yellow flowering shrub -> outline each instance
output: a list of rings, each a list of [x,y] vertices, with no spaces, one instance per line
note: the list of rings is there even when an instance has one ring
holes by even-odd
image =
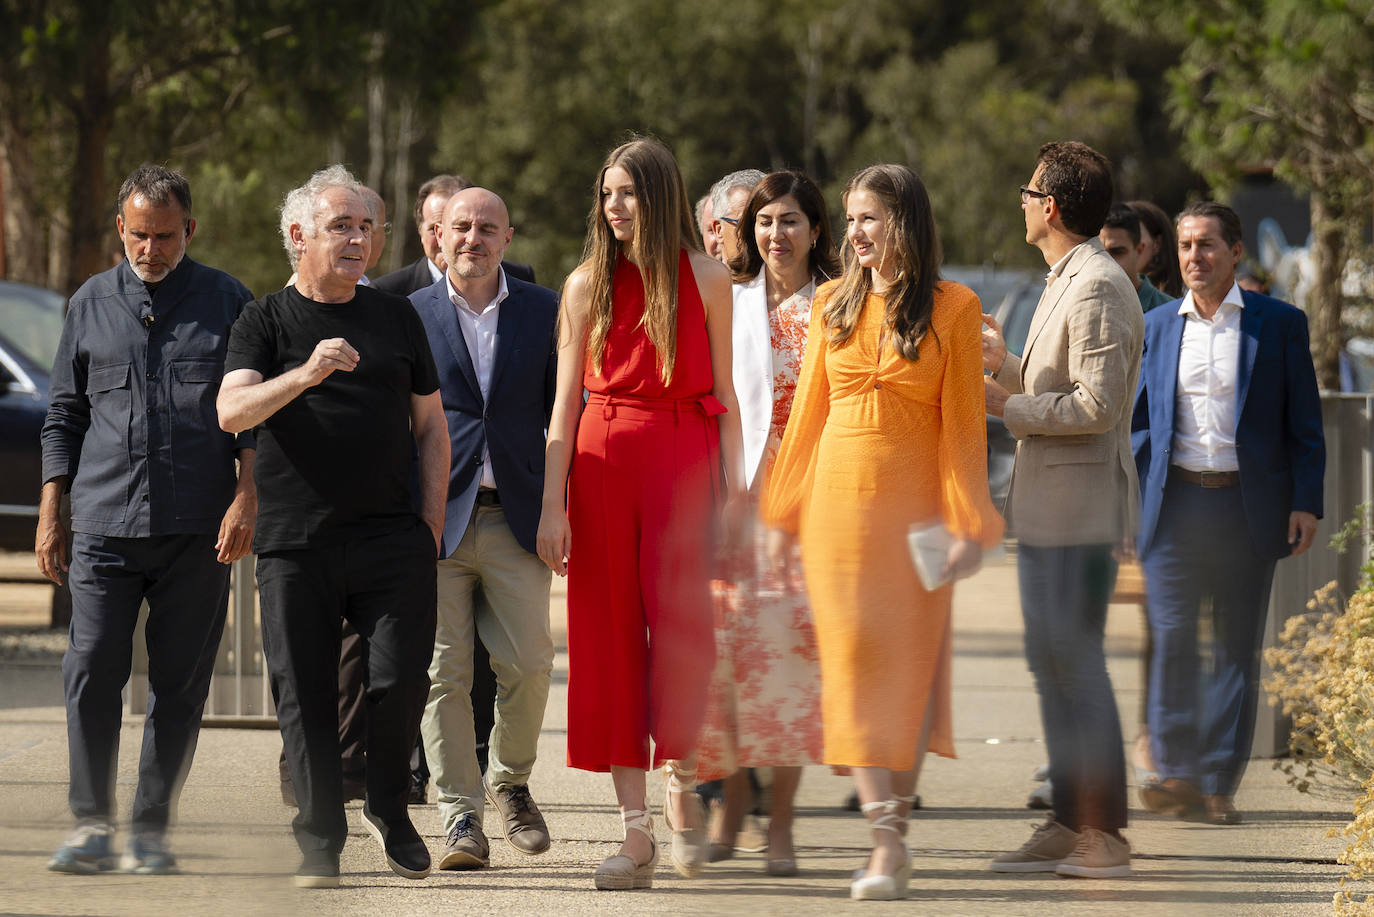
[[[1294,720],[1290,744],[1297,763],[1284,766],[1299,791],[1308,791],[1318,760],[1361,784],[1362,793],[1354,804],[1353,819],[1340,832],[1333,828],[1329,835],[1352,838],[1338,860],[1348,869],[1333,900],[1336,915],[1374,915],[1374,897],[1355,898],[1351,884],[1374,876],[1374,676],[1374,589],[1367,585],[1343,604],[1334,581],[1316,592],[1305,614],[1288,619],[1277,645],[1264,653],[1274,672],[1264,683],[1272,704],[1278,704]]]

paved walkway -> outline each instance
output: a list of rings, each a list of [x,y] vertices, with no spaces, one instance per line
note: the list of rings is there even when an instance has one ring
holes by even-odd
[[[66,744],[59,671],[50,663],[0,662],[0,914],[274,914],[315,911],[332,914],[831,914],[837,909],[920,915],[1182,915],[1326,915],[1342,869],[1333,862],[1342,845],[1324,833],[1345,823],[1354,791],[1312,797],[1292,791],[1268,761],[1254,761],[1238,800],[1247,823],[1224,828],[1190,824],[1133,810],[1128,836],[1135,852],[1133,878],[1105,881],[1003,876],[985,871],[989,857],[1023,842],[1040,816],[1024,808],[1032,769],[1044,759],[1035,694],[1022,655],[1013,563],[996,562],[956,590],[955,719],[959,760],[929,759],[920,789],[926,806],[911,822],[915,855],[911,896],[902,904],[876,905],[847,900],[848,874],[862,862],[868,835],[859,816],[839,810],[849,782],[821,768],[808,769],[801,787],[796,835],[802,875],[791,880],[765,877],[760,854],[744,854],[686,882],[661,865],[653,891],[600,893],[591,890],[591,872],[618,844],[619,831],[609,779],[564,767],[566,656],[560,654],[532,787],[556,837],[552,851],[539,858],[524,857],[493,840],[492,869],[473,873],[444,873],[413,883],[390,874],[352,806],[341,889],[309,892],[292,889],[289,878],[299,861],[275,783],[279,737],[271,730],[205,729],[181,804],[175,847],[186,873],[175,877],[72,877],[47,873],[43,866],[70,824],[66,806]],[[1108,638],[1111,670],[1124,723],[1135,723],[1139,697],[1140,614],[1133,606],[1113,607]],[[132,796],[141,719],[125,717],[118,796],[126,809]],[[443,843],[434,807],[415,807],[411,813],[436,852]],[[662,782],[654,776],[650,794],[661,799]]]

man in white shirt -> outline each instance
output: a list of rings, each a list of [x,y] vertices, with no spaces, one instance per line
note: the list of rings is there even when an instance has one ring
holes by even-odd
[[[554,399],[557,294],[507,274],[501,260],[514,232],[503,200],[484,188],[469,188],[452,195],[437,228],[447,268],[443,278],[410,296],[427,332],[437,368],[451,445],[451,468],[438,572],[438,623],[422,732],[447,838],[438,869],[474,869],[489,864],[489,847],[483,828],[484,793],[498,811],[506,840],[518,852],[535,856],[549,849],[549,832],[528,790],[551,679],[553,654],[548,605],[551,573],[534,552],[542,500],[545,434]],[[477,637],[486,645],[497,682],[494,724],[475,737],[472,686]],[[479,760],[478,745],[489,739],[487,760]]]
[[[1305,314],[1289,304],[1238,288],[1234,275],[1243,253],[1240,220],[1228,206],[1203,201],[1189,206],[1178,216],[1178,257],[1188,291],[1177,308],[1157,308],[1146,316],[1146,341],[1132,426],[1142,503],[1138,550],[1146,576],[1149,619],[1154,646],[1149,685],[1149,730],[1159,777],[1141,786],[1142,803],[1153,811],[1200,818],[1214,824],[1236,824],[1241,820],[1232,800],[1249,755],[1256,707],[1260,645],[1275,562],[1310,548],[1322,508],[1324,452],[1320,402],[1310,352]],[[1211,608],[1213,642],[1210,670],[1199,672],[1198,619],[1205,603]]]

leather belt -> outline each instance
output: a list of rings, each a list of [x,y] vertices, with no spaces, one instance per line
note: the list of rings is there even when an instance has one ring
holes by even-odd
[[[1222,488],[1236,486],[1239,482],[1239,471],[1192,471],[1176,465],[1171,465],[1169,471],[1170,477],[1206,488]]]
[[[489,507],[501,505],[498,491],[494,489],[483,488],[478,490],[476,497],[476,505]]]

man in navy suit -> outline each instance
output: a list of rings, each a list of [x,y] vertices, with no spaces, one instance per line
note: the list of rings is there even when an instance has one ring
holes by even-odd
[[[1237,287],[1234,274],[1243,252],[1239,217],[1227,206],[1203,201],[1187,207],[1178,217],[1178,255],[1188,294],[1147,314],[1145,347],[1132,426],[1142,503],[1138,551],[1146,576],[1149,620],[1155,649],[1150,675],[1148,720],[1159,777],[1141,787],[1142,802],[1152,811],[1198,817],[1217,825],[1241,821],[1232,800],[1249,755],[1256,707],[1260,642],[1276,560],[1309,549],[1322,511],[1325,452],[1320,403],[1304,314],[1293,306]],[[1204,604],[1210,604],[1213,634],[1210,672],[1199,673],[1198,618]]]
[[[440,377],[440,389],[452,444],[450,480],[438,571],[438,624],[422,733],[447,838],[439,869],[472,869],[488,865],[489,849],[483,826],[484,793],[499,813],[507,841],[518,852],[534,855],[549,849],[549,832],[527,789],[550,685],[554,652],[549,626],[550,572],[534,552],[543,491],[545,434],[554,399],[557,296],[553,291],[508,276],[500,261],[513,235],[505,205],[496,194],[475,186],[455,193],[445,209],[437,229],[447,267],[444,277],[410,297],[425,326]],[[475,639],[480,633],[497,678],[497,699],[484,782],[475,747],[471,690]]]

